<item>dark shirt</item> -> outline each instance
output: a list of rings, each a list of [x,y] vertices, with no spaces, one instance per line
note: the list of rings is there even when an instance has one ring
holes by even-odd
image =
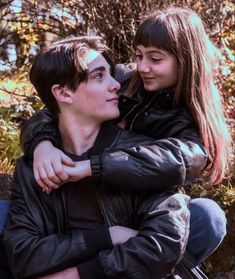
[[[68,183],[64,186],[65,196],[67,208],[67,230],[71,231],[75,229],[83,229],[88,230],[96,228],[99,226],[103,226],[105,222],[101,213],[96,193],[95,184],[96,183],[92,182],[90,176],[78,182],[74,182]],[[90,149],[80,156],[73,154],[67,154],[75,161],[79,161],[88,159],[89,155],[92,153],[92,149]]]
[[[63,187],[66,187],[65,191],[65,195],[67,207],[67,227],[69,231],[76,229],[93,229],[100,225],[104,225],[104,221],[100,211],[98,201],[96,195],[95,189],[95,185],[90,183],[83,182],[79,183],[75,182],[73,183],[69,183]]]

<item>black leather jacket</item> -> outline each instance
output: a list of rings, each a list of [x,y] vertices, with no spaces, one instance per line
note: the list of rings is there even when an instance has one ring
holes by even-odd
[[[78,264],[79,271],[87,273],[85,279],[94,278],[134,278],[138,279],[149,278],[163,278],[172,272],[176,263],[180,260],[185,250],[189,228],[189,211],[187,207],[190,198],[185,195],[167,192],[160,194],[145,191],[134,195],[118,191],[111,190],[101,183],[96,182],[97,194],[101,210],[107,225],[119,225],[131,227],[139,230],[139,234],[125,243],[108,249],[105,245],[92,249],[88,249],[89,244],[85,235],[81,230],[75,230],[71,232],[66,232],[66,204],[63,190],[66,185],[48,195],[42,192],[36,184],[33,176],[32,167],[26,157],[21,157],[17,162],[14,180],[12,197],[13,201],[7,226],[4,236],[4,241],[9,263],[15,278],[34,278],[61,270]],[[96,148],[92,153],[103,152],[104,148],[114,154],[122,149],[128,149],[134,156],[142,152],[142,147],[132,147],[142,144],[147,146],[151,143],[148,138],[141,136],[132,136],[130,132],[124,131],[109,123],[105,123],[95,144]],[[118,178],[126,175],[118,172]],[[94,183],[94,179],[90,178],[90,183]],[[139,172],[138,165],[134,171]],[[125,155],[128,162],[129,157]]]
[[[198,130],[188,112],[184,107],[176,109],[173,108],[173,92],[169,90],[164,90],[155,93],[145,92],[141,87],[132,97],[120,96],[120,101],[119,106],[121,113],[120,119],[126,121],[126,128],[135,132],[149,137],[156,140],[147,146],[142,145],[138,147],[138,152],[133,152],[133,149],[123,148],[122,151],[114,152],[105,152],[96,156],[91,156],[91,166],[93,175],[97,180],[101,180],[113,189],[133,192],[148,189],[164,191],[178,186],[183,187],[189,186],[197,180],[200,176],[207,163],[207,154],[201,142],[199,135]],[[39,112],[25,123],[21,132],[21,145],[25,154],[31,158],[33,157],[33,151],[38,142],[44,139],[48,139],[53,142],[55,146],[59,147],[59,136],[56,122],[52,118],[51,113],[45,109]],[[129,72],[125,73],[127,68],[118,65],[115,72],[118,79],[122,84],[124,88],[128,82]]]

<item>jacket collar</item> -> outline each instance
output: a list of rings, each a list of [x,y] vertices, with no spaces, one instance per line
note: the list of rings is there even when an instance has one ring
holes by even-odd
[[[66,152],[68,151],[63,150],[67,156],[69,156],[73,161],[85,160],[89,158],[93,155],[97,155],[100,154],[109,149],[112,144],[115,140],[117,136],[119,129],[119,128],[110,121],[105,121],[102,125],[94,144],[91,148],[81,155],[77,155],[72,153]]]
[[[168,89],[160,90],[152,92],[147,92],[142,85],[133,95],[129,97],[130,96],[121,95],[120,98],[120,104],[121,106],[124,102],[130,105],[137,105],[139,104],[152,102],[155,100],[161,108],[166,108],[173,107],[174,93],[173,89]]]

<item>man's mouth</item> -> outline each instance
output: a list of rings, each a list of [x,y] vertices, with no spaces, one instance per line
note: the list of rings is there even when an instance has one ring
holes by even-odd
[[[115,97],[108,99],[107,102],[118,102],[119,98],[118,97]]]

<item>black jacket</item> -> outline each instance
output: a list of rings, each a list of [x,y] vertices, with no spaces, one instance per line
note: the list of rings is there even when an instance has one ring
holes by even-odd
[[[197,180],[200,176],[207,163],[207,154],[201,142],[199,135],[198,130],[186,109],[183,107],[176,109],[173,108],[173,92],[169,90],[163,90],[159,92],[144,92],[143,88],[139,88],[135,94],[131,97],[120,95],[120,99],[119,106],[121,114],[120,120],[126,121],[126,128],[135,132],[149,137],[156,140],[149,145],[143,145],[138,147],[138,153],[135,149],[124,148],[120,151],[114,152],[105,152],[96,156],[91,156],[91,165],[93,176],[113,189],[133,192],[148,189],[164,191],[178,186],[183,187],[189,186]],[[59,147],[59,135],[56,122],[52,120],[52,116],[48,110],[45,109],[39,112],[25,123],[21,132],[21,144],[23,152],[32,159],[34,147],[43,139],[48,139],[53,142],[55,146]],[[117,66],[116,71],[116,76],[122,83],[124,88],[128,82],[129,72],[127,72],[125,67]]]
[[[112,190],[101,183],[96,183],[97,195],[102,213],[107,225],[119,225],[131,227],[139,230],[139,234],[125,243],[112,248],[102,241],[91,250],[89,241],[91,232],[87,233],[80,230],[75,230],[71,232],[66,231],[66,207],[63,190],[66,185],[48,195],[42,192],[36,183],[33,176],[32,167],[26,157],[21,157],[17,163],[12,196],[13,201],[4,237],[4,241],[9,263],[15,278],[34,278],[61,270],[71,266],[77,265],[82,278],[88,279],[93,278],[134,278],[139,279],[162,278],[173,272],[175,266],[182,256],[186,247],[189,228],[189,211],[187,207],[189,199],[186,195],[167,192],[160,194],[146,191],[133,195],[126,193]],[[109,122],[104,124],[90,155],[96,156],[104,151],[117,152],[122,149],[132,150],[132,155],[141,152],[136,146],[143,144],[148,146],[151,142],[144,136],[133,136],[130,132],[121,130]],[[126,175],[120,172],[116,174],[121,177]],[[89,183],[95,183],[92,177]],[[139,172],[138,165],[134,171]],[[101,241],[96,238],[96,242]]]

